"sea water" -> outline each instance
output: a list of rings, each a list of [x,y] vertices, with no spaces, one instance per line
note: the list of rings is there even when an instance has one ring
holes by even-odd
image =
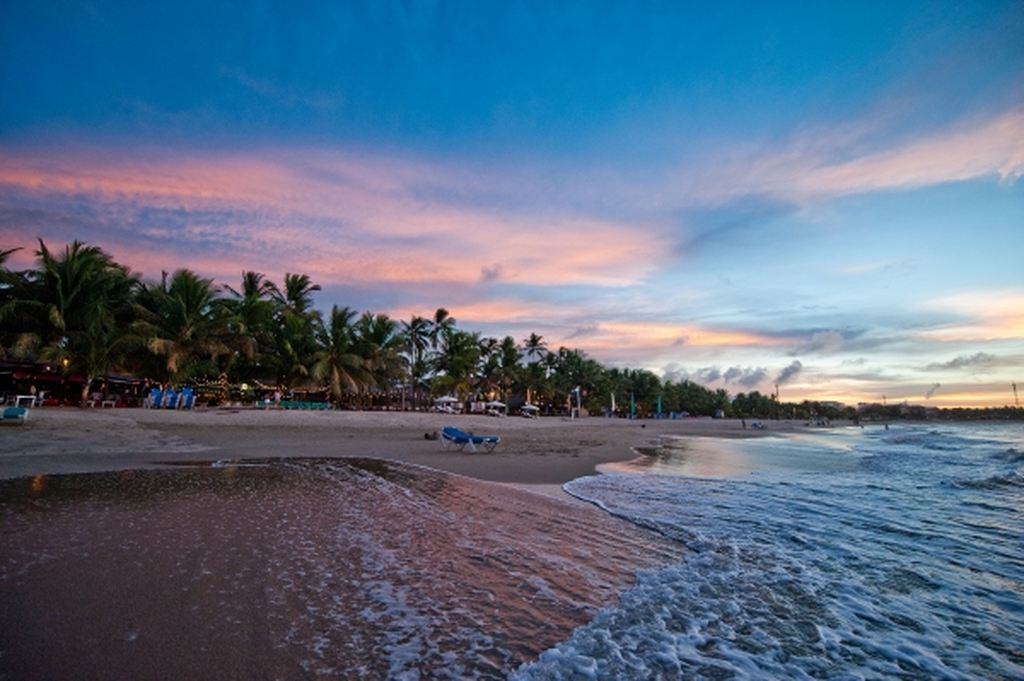
[[[727,442],[695,439],[671,443],[631,471],[586,477],[567,483],[565,490],[637,525],[654,530],[687,546],[687,555],[667,567],[640,572],[636,586],[567,639],[512,675],[517,679],[732,678],[820,678],[1024,679],[1024,429],[1019,425],[968,426],[956,424],[837,430],[800,436]]]

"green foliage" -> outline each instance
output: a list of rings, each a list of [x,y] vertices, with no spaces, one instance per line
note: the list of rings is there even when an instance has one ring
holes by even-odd
[[[31,348],[38,350],[37,359],[63,366],[67,373],[78,372],[90,379],[109,371],[135,343],[130,329],[132,301],[138,287],[138,280],[101,249],[76,241],[66,246],[62,252],[53,253],[41,239],[37,255],[38,269],[22,273],[3,272],[5,296],[2,311],[5,326],[16,339],[12,347],[27,351]]]
[[[320,348],[315,354],[312,375],[320,381],[326,381],[331,394],[336,400],[340,400],[345,391],[359,392],[374,380],[365,358],[359,354],[357,332],[353,322],[356,312],[347,307],[333,306],[328,323],[318,325],[317,338]]]
[[[335,402],[362,406],[403,386],[411,386],[413,408],[424,405],[423,395],[456,394],[463,398],[498,396],[507,403],[513,394],[559,410],[578,386],[583,403],[593,414],[610,410],[614,399],[617,414],[627,415],[632,400],[640,417],[655,413],[660,399],[662,413],[759,418],[832,419],[857,417],[857,412],[828,403],[785,404],[756,391],[730,397],[724,389],[712,390],[688,381],[666,382],[644,369],[605,368],[581,351],[563,347],[551,352],[543,337],[533,332],[519,346],[510,335],[500,340],[461,330],[447,309],[438,307],[431,317],[414,316],[398,324],[385,315],[334,306],[326,321],[315,308],[313,294],[322,289],[308,275],[287,273],[280,288],[259,272],[243,271],[239,289],[223,287],[184,268],[146,285],[101,249],[74,241],[55,254],[40,240],[36,268],[16,273],[5,266],[14,250],[0,251],[0,355],[48,361],[93,378],[117,368],[171,383],[226,377],[231,381],[328,390]],[[938,411],[903,405],[878,405],[864,409],[863,418],[933,418]],[[997,418],[1019,418],[1023,411],[1009,408],[982,412],[945,410],[966,419],[982,413]]]
[[[159,284],[143,286],[137,307],[136,331],[147,339],[146,345],[153,354],[163,359],[163,380],[178,383],[194,377],[216,375],[218,371],[217,359],[230,356],[235,350],[252,351],[245,337],[237,333],[238,321],[226,301],[218,297],[219,290],[211,279],[201,278],[186,268],[175,272],[169,280],[165,272]]]

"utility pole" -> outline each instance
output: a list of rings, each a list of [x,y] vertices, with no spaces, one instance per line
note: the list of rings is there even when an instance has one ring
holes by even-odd
[[[1014,382],[1011,383],[1013,390],[1015,402],[1015,406],[1019,407],[1020,405],[1018,397],[1017,384]]]

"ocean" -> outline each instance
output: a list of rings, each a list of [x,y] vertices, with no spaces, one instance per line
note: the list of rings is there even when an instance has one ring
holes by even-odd
[[[609,473],[577,479],[565,485],[566,492],[682,544],[690,551],[680,561],[639,573],[637,585],[568,638],[513,674],[514,679],[738,679],[771,678],[804,679],[1024,679],[1024,429],[1019,425],[899,425],[886,430],[876,426],[826,431],[790,437],[738,441],[684,440],[668,443],[656,455]]]
[[[368,459],[273,459],[0,481],[0,679],[160,678],[561,679],[1024,679],[1024,431],[1020,425],[896,425],[739,440],[666,439],[652,455],[565,484],[577,504],[408,464]]]

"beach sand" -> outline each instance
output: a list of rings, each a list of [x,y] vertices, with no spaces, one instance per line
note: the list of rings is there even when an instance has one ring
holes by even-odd
[[[595,465],[634,458],[634,448],[656,445],[659,436],[754,437],[803,429],[800,422],[767,422],[767,430],[744,429],[739,421],[704,419],[630,421],[623,419],[585,418],[572,421],[559,418],[523,419],[465,415],[453,416],[406,412],[286,411],[280,410],[214,409],[189,412],[137,409],[119,410],[45,408],[32,410],[26,425],[0,428],[0,478],[147,468],[171,462],[278,457],[370,457],[409,462],[488,481],[556,485],[595,472]],[[503,439],[493,453],[443,451],[437,441],[424,439],[448,424],[479,434],[498,435]]]

